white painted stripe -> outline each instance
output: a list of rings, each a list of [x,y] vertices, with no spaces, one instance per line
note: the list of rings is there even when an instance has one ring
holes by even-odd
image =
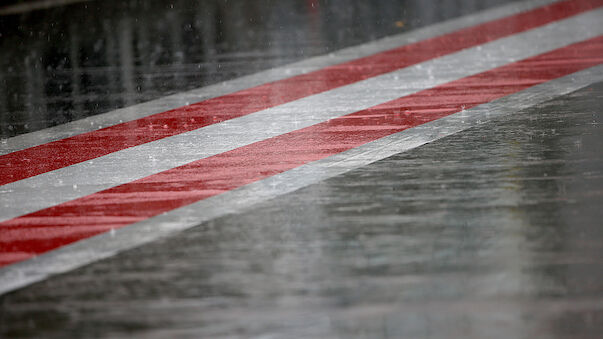
[[[598,66],[557,79],[556,79],[486,104],[481,105],[375,141],[339,154],[301,166],[297,168],[158,216],[117,230],[112,233],[106,233],[71,244],[26,261],[20,262],[0,269],[0,294],[14,290],[45,279],[52,275],[66,272],[96,261],[113,256],[122,251],[136,247],[196,226],[204,222],[232,213],[241,213],[260,202],[279,196],[380,160],[470,128],[490,122],[494,119],[517,113],[524,109],[574,91],[596,82],[603,81],[603,66]]]
[[[5,15],[9,15],[20,14],[30,12],[35,10],[46,9],[56,7],[64,6],[73,4],[94,1],[92,0],[39,0],[37,1],[31,1],[0,7],[0,16]]]
[[[410,32],[388,37],[364,44],[348,48],[326,55],[316,57],[251,75],[150,101],[86,118],[50,128],[0,140],[0,156],[16,151],[53,141],[117,124],[138,119],[193,103],[235,92],[244,89],[314,71],[329,66],[352,60],[394,48],[459,30],[465,28],[501,18],[556,2],[556,0],[528,0],[520,2],[513,3],[447,21]]]
[[[0,188],[0,221],[6,220],[84,196],[194,161],[360,110],[429,88],[577,42],[603,34],[603,8],[522,33],[386,74],[224,122],[120,151],[95,159],[5,185]]]

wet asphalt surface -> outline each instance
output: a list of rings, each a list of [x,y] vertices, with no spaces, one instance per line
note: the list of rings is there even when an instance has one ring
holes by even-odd
[[[332,0],[328,1],[224,0],[190,1],[165,1],[128,2],[94,1],[0,17],[0,139],[64,123],[175,93],[224,81],[390,35],[414,29],[504,3],[509,0],[460,1],[454,0],[394,0],[377,2]]]
[[[528,110],[476,127],[258,205],[245,213],[223,217],[171,237],[0,297],[0,331],[4,336],[83,337],[161,337],[356,338],[598,338],[603,330],[603,230],[600,226],[603,199],[601,109],[603,82]]]
[[[0,296],[0,337],[62,337],[355,338],[598,338],[603,331],[603,183],[602,82],[569,95],[465,131],[257,205],[244,213],[222,217],[190,230],[5,295]],[[371,6],[361,1],[345,6],[339,1],[321,2],[318,12],[307,2],[262,1],[250,3],[213,1],[201,3],[175,2],[174,9],[161,5],[119,5],[94,2],[30,13],[1,19],[0,53],[0,132],[6,137],[236,77],[457,16],[496,3],[440,1],[438,6],[419,5],[420,1],[400,1]],[[83,17],[92,7],[98,16]]]

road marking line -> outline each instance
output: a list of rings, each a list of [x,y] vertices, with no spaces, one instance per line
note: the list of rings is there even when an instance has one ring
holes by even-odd
[[[0,156],[0,165],[3,169],[3,174],[0,178],[0,185],[6,184],[93,159],[118,151],[242,116],[393,71],[445,55],[531,29],[603,6],[603,0],[568,0],[540,7],[532,10],[481,24],[365,57],[276,81],[145,117],[13,152]]]
[[[0,210],[0,224],[0,265],[13,264],[0,269],[0,294],[24,286],[53,274],[69,270],[228,213],[240,211],[260,201],[274,197],[454,133],[475,125],[477,120],[508,114],[603,79],[603,47],[601,10],[594,10],[571,18],[547,24],[530,23],[540,28],[493,41],[492,37],[466,50],[445,52],[410,62],[412,66],[385,66],[365,77],[362,72],[352,72],[354,79],[326,79],[324,89],[270,105],[254,113],[174,134],[107,155],[93,161],[73,165],[9,184],[0,187],[0,202],[5,208]],[[111,182],[105,182],[111,175],[101,174],[99,186],[62,201],[45,199],[62,193],[53,187],[53,174],[68,180],[80,170],[80,175],[75,182],[85,183],[91,169],[102,171],[125,155],[148,154],[162,150],[169,153],[190,140],[196,141],[189,158],[174,160],[171,154],[149,171],[150,176],[140,178],[142,172],[132,171]],[[9,139],[4,149],[27,151],[27,147],[58,138],[52,133],[67,128],[62,126]],[[322,68],[312,63],[332,65],[324,75],[337,76],[336,65],[340,60],[360,69],[367,66],[353,58],[354,48],[345,53],[335,53],[338,62],[331,63],[322,57],[297,63],[320,73]],[[25,199],[11,206],[8,197],[17,198],[39,178],[38,201],[13,215]],[[388,55],[387,49],[404,50],[391,43],[401,36],[369,44],[359,53]],[[238,138],[253,125],[259,130],[269,121],[275,122],[275,130],[264,132],[242,141]],[[551,5],[573,10],[582,5],[600,7],[603,1],[575,0]],[[260,87],[269,85],[257,75],[229,82],[230,89],[257,81]],[[194,91],[155,101],[170,105],[194,96]],[[117,110],[85,121],[115,121]],[[437,26],[449,29],[455,25],[466,27],[468,18]],[[262,74],[272,74],[286,84],[291,80],[270,70]],[[296,77],[312,80],[298,68],[291,73]],[[317,112],[314,118],[307,117],[321,107],[336,107],[332,110]],[[156,114],[149,110],[129,117],[147,117]],[[426,28],[422,33],[436,40],[433,28]],[[198,94],[218,99],[219,89],[215,87],[215,93]],[[400,78],[410,81],[411,85],[399,85]],[[373,99],[368,91],[381,88]],[[210,135],[211,143],[198,138]],[[419,35],[402,35],[407,40]],[[469,72],[463,64],[475,67]],[[486,13],[501,15],[502,10]],[[397,61],[384,57],[383,62]]]
[[[202,223],[228,214],[243,212],[258,203],[279,196],[380,160],[470,128],[484,124],[496,118],[507,116],[562,95],[567,94],[603,79],[603,66],[598,66],[541,84],[502,98],[374,141],[338,154],[319,160],[253,183],[117,230],[111,233],[105,233],[64,246],[31,259],[0,268],[0,295],[45,279],[53,275],[70,271],[90,263],[114,256],[118,253],[194,227]]]
[[[93,0],[41,0],[41,1],[21,3],[0,7],[0,16],[20,14],[29,12],[37,10],[46,9],[68,5],[76,4],[80,3],[89,2]]]
[[[109,126],[138,119],[187,105],[193,102],[198,102],[252,87],[280,80],[301,74],[312,72],[321,68],[345,62],[426,39],[522,12],[553,3],[559,0],[525,0],[523,1],[489,9],[425,27],[409,32],[387,37],[355,46],[350,47],[324,55],[314,57],[283,66],[270,69],[231,80],[176,94],[73,121],[41,130],[15,136],[1,141],[0,146],[0,155],[2,155],[99,129],[99,126]]]
[[[526,89],[603,63],[603,35],[593,38],[415,93],[360,111],[241,147],[71,201],[0,223],[0,265],[7,265],[101,233],[120,228],[229,191],[360,146],[387,136],[448,116]]]
[[[603,34],[602,8],[532,30],[428,61],[423,63],[301,99],[242,117],[120,151],[99,158],[5,185],[0,189],[0,221],[6,220],[91,194],[115,186],[259,141],[360,110],[406,95],[541,53],[587,38]]]

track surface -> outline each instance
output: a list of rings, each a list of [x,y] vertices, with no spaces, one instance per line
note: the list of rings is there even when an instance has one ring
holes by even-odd
[[[330,41],[331,21],[347,16],[332,3],[308,2],[306,8],[289,7],[288,16],[303,18],[313,36],[297,43],[316,54],[333,53],[273,69],[262,61],[248,62],[237,75],[266,69],[261,73],[166,97],[158,96],[226,79],[228,72],[190,74],[186,71],[220,61],[220,48],[180,48],[183,57],[157,63],[145,63],[144,43],[135,23],[117,28],[120,66],[102,66],[121,72],[106,85],[85,88],[98,66],[86,67],[85,49],[77,48],[62,70],[30,71],[40,84],[29,81],[22,97],[8,85],[17,78],[5,77],[5,92],[17,98],[3,100],[3,139],[0,220],[0,285],[1,292],[0,333],[9,336],[55,336],[328,337],[595,337],[602,330],[601,269],[601,172],[601,113],[603,69],[603,1],[519,2],[379,40],[374,39],[413,24],[403,13],[423,13],[422,24],[437,21],[420,5],[391,3],[365,9],[367,16],[401,7],[403,15],[375,21],[361,15],[355,19],[375,23],[373,32],[359,41],[344,36],[352,27]],[[22,23],[34,16],[81,11],[92,5],[100,13],[112,12],[92,2],[6,17]],[[152,73],[180,79],[156,94],[146,79]],[[181,3],[183,9],[167,10],[168,21],[198,13]],[[52,87],[59,73],[72,75],[65,92]],[[250,52],[238,51],[225,66],[234,68]],[[218,12],[243,7],[218,2],[207,6]],[[265,24],[266,34],[298,30]],[[126,90],[113,101],[106,93],[122,87]],[[294,53],[271,66],[303,57]],[[443,18],[454,17],[465,9],[444,12]],[[41,86],[46,96],[37,97],[33,86]],[[363,45],[339,51],[335,49],[365,41]],[[230,48],[245,49],[245,44],[236,40]],[[105,36],[98,50],[111,46]],[[278,53],[297,50],[290,46],[278,49]],[[260,51],[275,40],[255,46]],[[479,8],[467,3],[467,13]],[[10,66],[4,73],[21,72]],[[158,6],[146,10],[157,15]]]

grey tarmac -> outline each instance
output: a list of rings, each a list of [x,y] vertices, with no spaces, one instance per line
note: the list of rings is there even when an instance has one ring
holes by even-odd
[[[110,241],[85,240],[1,270],[0,284],[12,291],[0,295],[0,338],[586,338],[599,339],[603,330],[603,66],[594,67],[400,133],[186,207],[97,237]],[[224,1],[180,1],[170,6],[162,2],[47,1],[42,4],[0,6],[0,134],[5,152],[97,128],[95,123],[133,119],[178,106],[190,100],[215,96],[284,76],[283,70],[302,73],[398,43],[386,36],[419,30],[427,38],[437,29],[454,30],[460,15],[469,14],[477,23],[482,9],[494,17],[510,7],[493,7],[510,1],[384,1],[372,6],[363,1]],[[512,37],[523,50],[507,52],[511,55],[527,54],[534,32]],[[520,1],[517,8],[532,8],[552,1]],[[558,38],[572,40],[575,32],[566,29]],[[353,55],[354,48],[338,50],[360,44],[369,46]],[[85,13],[94,13],[86,30]]]

